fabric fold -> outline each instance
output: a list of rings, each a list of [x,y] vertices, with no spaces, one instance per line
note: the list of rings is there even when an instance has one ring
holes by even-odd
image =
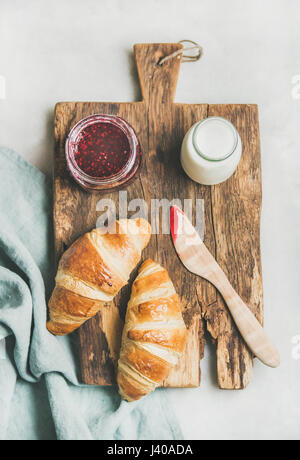
[[[55,430],[55,438],[60,440],[127,439],[182,439],[181,431],[167,400],[165,390],[159,390],[137,403],[129,404],[121,401],[116,388],[106,388],[81,385],[78,376],[77,338],[76,333],[68,337],[55,337],[46,330],[47,304],[46,299],[53,286],[53,255],[51,181],[10,149],[0,148],[1,165],[0,174],[0,339],[6,337],[10,350],[4,359],[0,359],[0,439],[53,439]]]

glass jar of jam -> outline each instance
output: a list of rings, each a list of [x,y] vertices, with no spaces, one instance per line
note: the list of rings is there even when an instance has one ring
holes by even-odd
[[[96,114],[88,117],[80,121],[72,128],[66,141],[66,159],[68,168],[71,174],[77,183],[87,191],[94,191],[114,189],[126,184],[134,178],[138,172],[141,162],[141,152],[140,145],[134,130],[126,121],[117,116]]]

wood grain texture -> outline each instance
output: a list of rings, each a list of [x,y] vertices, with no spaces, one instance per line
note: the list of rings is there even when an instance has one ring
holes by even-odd
[[[260,220],[262,191],[261,186],[260,142],[259,136],[258,111],[256,105],[210,105],[208,115],[213,116],[218,115],[228,119],[235,125],[241,137],[243,148],[242,158],[235,174],[227,182],[211,187],[212,209],[216,247],[216,260],[227,275],[232,285],[260,322],[263,323],[263,300],[260,243]],[[241,389],[246,387],[251,380],[253,363],[253,357],[238,332],[220,295],[217,293],[217,301],[212,305],[203,307],[202,311],[207,323],[207,327],[213,338],[217,339],[217,354],[218,380],[220,388],[227,389]]]
[[[68,246],[81,234],[95,227],[98,215],[96,208],[99,198],[112,198],[118,207],[118,192],[106,193],[88,193],[80,189],[70,177],[66,169],[64,146],[68,131],[82,118],[95,113],[117,114],[127,120],[135,129],[142,145],[143,155],[143,165],[139,179],[127,187],[128,199],[144,198],[150,207],[151,199],[203,199],[205,207],[205,243],[226,273],[236,290],[261,320],[263,306],[259,238],[259,228],[261,197],[260,157],[257,107],[248,105],[209,106],[205,104],[174,104],[174,97],[181,59],[171,59],[162,66],[157,65],[160,59],[180,48],[180,44],[151,44],[147,45],[135,45],[134,51],[142,93],[142,101],[130,103],[100,103],[96,102],[60,103],[56,106],[55,119],[54,224],[57,260]],[[244,388],[250,380],[252,365],[252,357],[235,329],[219,295],[211,284],[187,272],[178,261],[169,235],[154,235],[142,258],[149,257],[166,267],[182,300],[184,317],[188,330],[188,343],[185,354],[163,385],[175,387],[194,387],[200,385],[200,363],[204,350],[204,318],[212,337],[218,341],[218,375],[221,388]],[[179,162],[180,147],[185,133],[195,123],[209,115],[219,115],[227,117],[236,125],[241,136],[244,148],[242,160],[236,174],[223,185],[212,187],[202,186],[191,181],[184,175]],[[130,284],[122,290],[112,306],[106,308],[79,330],[80,351],[83,382],[90,384],[110,385],[115,383],[114,367],[118,357],[124,316],[127,302],[130,296]]]

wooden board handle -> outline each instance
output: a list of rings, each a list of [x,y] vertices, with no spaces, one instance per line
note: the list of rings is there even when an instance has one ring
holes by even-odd
[[[238,329],[250,349],[260,361],[270,367],[275,368],[280,365],[280,357],[278,352],[274,345],[271,342],[263,328],[254,315],[236,292],[230,283],[222,269],[218,267],[213,276],[208,278],[217,288],[223,297]]]
[[[138,44],[134,45],[134,52],[140,83],[143,101],[148,105],[152,100],[156,100],[159,104],[172,103],[174,100],[175,94],[182,56],[181,54],[169,60],[162,65],[159,65],[160,60],[178,50],[184,47],[178,43],[165,43],[163,44]]]

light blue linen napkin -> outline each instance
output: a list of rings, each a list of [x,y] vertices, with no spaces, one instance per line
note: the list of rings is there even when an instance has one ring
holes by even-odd
[[[92,387],[79,384],[77,357],[77,340],[76,333],[68,337],[56,338],[46,330],[46,298],[53,287],[53,261],[51,181],[10,149],[0,148],[0,340],[6,338],[6,352],[1,342],[2,354],[0,361],[0,439],[6,439],[115,440],[123,439],[134,440],[150,439],[155,440],[182,439],[181,431],[166,398],[166,391],[161,389],[136,403],[122,402],[115,388]]]

